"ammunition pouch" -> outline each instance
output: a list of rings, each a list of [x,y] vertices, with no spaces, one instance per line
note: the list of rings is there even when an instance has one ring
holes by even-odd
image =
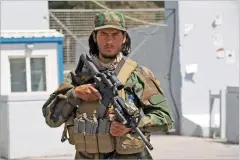
[[[63,132],[62,137],[63,142],[65,138],[66,139],[67,139],[69,143],[73,145],[75,144],[74,137],[74,128],[73,117],[70,117],[65,123]]]
[[[99,148],[97,138],[96,134],[85,134],[86,151],[88,153],[98,153],[98,146]]]
[[[75,145],[75,149],[80,152],[85,152],[86,150],[86,146],[85,137],[84,133],[74,133],[74,139]]]
[[[114,151],[115,149],[115,140],[113,136],[109,133],[99,133],[97,134],[98,140],[99,152],[102,153],[109,153]]]
[[[74,135],[75,149],[80,152],[95,153],[107,153],[111,152],[115,150],[115,146],[114,139],[109,132],[109,128],[101,128],[104,127],[110,127],[110,121],[109,123],[106,119],[105,122],[104,120],[105,123],[101,123],[97,126],[98,130],[97,132],[89,132],[87,128],[85,131],[86,132],[76,132],[76,130],[74,130]],[[88,126],[87,121],[84,122],[86,122],[86,126]],[[93,128],[95,127],[91,127],[89,128]],[[82,126],[77,126],[80,127]],[[107,132],[102,132],[105,131]]]
[[[95,134],[77,133],[74,136],[75,145],[75,149],[80,152],[95,153],[109,153],[115,150],[115,148],[114,137],[109,134],[111,133],[105,133],[99,134],[101,133]]]
[[[94,134],[83,132],[82,133],[76,132],[76,129],[74,125],[74,121],[71,117],[69,120],[65,122],[64,135],[67,135],[66,132],[67,130],[68,134],[68,138],[67,138],[70,144],[75,145],[76,152],[77,151],[81,152],[94,153],[108,153],[113,152],[115,149],[117,153],[122,154],[130,154],[139,153],[144,151],[145,144],[139,135],[135,133],[129,133],[121,137],[114,137],[110,134],[109,129],[110,127],[110,122],[105,123],[104,126],[109,126],[107,129],[102,129],[101,131],[101,123],[99,123],[98,128],[98,132]]]
[[[116,137],[116,152],[120,154],[131,154],[143,152],[145,147],[144,141],[141,138],[141,137],[134,133],[127,133],[127,134],[121,137]]]

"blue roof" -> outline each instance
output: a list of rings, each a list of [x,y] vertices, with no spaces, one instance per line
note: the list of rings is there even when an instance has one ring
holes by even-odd
[[[0,43],[2,44],[21,43],[46,43],[57,42],[61,42],[64,40],[64,36],[62,33],[58,32],[55,30],[24,30],[18,31],[10,30],[12,31],[2,30],[0,34]]]

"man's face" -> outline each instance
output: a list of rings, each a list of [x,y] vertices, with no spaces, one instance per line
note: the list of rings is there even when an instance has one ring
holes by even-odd
[[[99,50],[99,53],[102,57],[111,59],[116,57],[118,53],[119,53],[121,49],[121,45],[125,42],[126,38],[126,35],[122,33],[122,31],[115,29],[109,28],[107,29],[101,29],[97,32],[96,39]]]

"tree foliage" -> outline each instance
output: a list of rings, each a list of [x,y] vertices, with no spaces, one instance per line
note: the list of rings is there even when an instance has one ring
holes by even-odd
[[[108,1],[97,1],[107,7],[112,9],[116,9],[121,8],[121,9],[128,8],[160,8],[164,7],[164,1],[152,1],[154,2],[148,1],[137,1],[139,2],[133,1],[116,1],[112,2]],[[52,9],[101,9],[101,7],[94,3],[90,1],[49,1],[49,8]]]

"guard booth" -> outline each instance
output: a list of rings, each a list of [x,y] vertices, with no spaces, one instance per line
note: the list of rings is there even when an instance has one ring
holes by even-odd
[[[1,31],[0,44],[0,154],[1,158],[12,159],[17,159],[29,157],[49,156],[59,154],[64,154],[73,151],[72,146],[66,143],[62,144],[60,140],[62,132],[62,127],[52,129],[46,125],[42,112],[42,106],[52,92],[56,89],[63,79],[63,48],[62,43],[64,39],[63,35],[55,30],[30,31]]]

